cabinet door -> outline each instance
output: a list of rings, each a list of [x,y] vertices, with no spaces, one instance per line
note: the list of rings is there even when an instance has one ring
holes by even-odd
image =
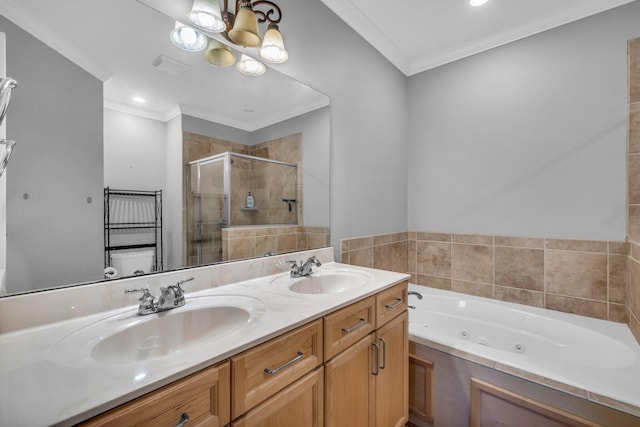
[[[408,420],[408,314],[406,311],[387,323],[377,331],[376,335],[380,353],[378,374],[375,378],[376,402],[376,426],[383,427],[403,427]]]
[[[230,364],[228,361],[201,371],[146,395],[85,422],[80,426],[109,426],[113,427],[130,426],[172,426],[177,425],[185,413],[189,418],[188,426],[200,426],[215,427],[227,425],[230,420]]]
[[[368,427],[373,426],[373,417],[374,377],[372,373],[375,368],[372,347],[374,338],[373,334],[369,334],[352,346],[335,357],[325,364],[325,427],[343,426],[348,427]]]
[[[323,404],[323,383],[324,369],[320,367],[299,380],[248,412],[247,414],[234,422],[232,427],[322,427],[324,411]]]

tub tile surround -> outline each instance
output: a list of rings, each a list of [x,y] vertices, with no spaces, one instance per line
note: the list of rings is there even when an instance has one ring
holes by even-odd
[[[187,297],[191,293],[239,282],[258,278],[288,271],[289,265],[287,261],[292,259],[300,261],[314,255],[323,263],[333,262],[333,251],[330,247],[291,254],[286,254],[179,270],[139,277],[127,278],[87,285],[69,287],[40,292],[23,294],[0,299],[0,334],[51,324],[137,304],[139,294],[125,294],[126,289],[142,288],[148,285],[153,295],[158,295],[160,286],[174,285],[177,281],[192,277],[196,279],[183,285]]]
[[[463,293],[624,323],[630,319],[626,309],[627,243],[623,241],[602,241],[444,233],[430,232],[407,232],[342,240],[342,262],[350,264],[385,269],[393,258],[391,271],[411,273],[413,283]],[[375,258],[374,252],[393,254],[395,247],[395,256]],[[405,247],[407,261],[399,260]],[[640,283],[640,262],[638,268]],[[406,236],[406,244],[401,240]]]
[[[628,67],[629,100],[628,111],[629,116],[628,125],[627,178],[628,182],[627,189],[627,201],[628,205],[627,220],[627,237],[629,241],[629,247],[627,260],[628,266],[628,276],[626,293],[628,297],[625,313],[628,319],[629,326],[635,337],[640,343],[640,230],[640,37],[628,42]]]

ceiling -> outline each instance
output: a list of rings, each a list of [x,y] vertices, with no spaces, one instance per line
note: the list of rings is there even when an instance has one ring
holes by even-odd
[[[490,0],[481,7],[471,7],[468,0],[395,0],[391,1],[373,0],[321,0],[331,9],[407,76],[415,74],[483,51],[634,1],[633,0]]]
[[[213,68],[203,60],[202,55],[184,52],[173,46],[168,37],[175,19],[185,16],[193,0],[1,0],[0,13],[104,82],[105,106],[165,121],[182,113],[249,131],[255,130],[329,104],[328,97],[276,71],[278,66],[273,66],[263,75],[256,78],[242,75],[232,67],[224,69]],[[394,20],[389,20],[389,4],[378,0],[321,0],[407,76],[624,4],[633,0],[490,0],[484,6],[473,8],[464,0],[393,0]],[[152,64],[161,54],[188,66],[188,70],[178,77],[159,71]],[[305,58],[291,58],[287,66],[302,66]],[[148,101],[143,105],[134,103],[133,96],[142,96]]]
[[[213,67],[204,60],[202,53],[187,53],[172,45],[169,36],[176,20],[136,0],[1,0],[0,13],[104,82],[104,98],[106,107],[164,121],[183,113],[247,131],[252,131],[330,104],[329,97],[269,67],[266,73],[258,77],[245,76],[232,67],[222,69]],[[179,76],[168,74],[155,68],[152,64],[161,54],[188,66],[188,70]],[[172,13],[188,13],[193,0],[144,0],[160,9],[167,5]],[[132,99],[136,95],[146,99],[144,105],[136,104]]]

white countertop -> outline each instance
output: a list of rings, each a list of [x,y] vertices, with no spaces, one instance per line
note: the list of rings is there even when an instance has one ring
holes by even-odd
[[[372,280],[353,290],[330,294],[301,294],[271,285],[273,279],[287,273],[281,273],[186,294],[187,306],[173,310],[187,309],[191,298],[213,295],[242,295],[256,298],[264,303],[266,311],[248,327],[219,339],[210,341],[154,359],[140,362],[110,364],[96,363],[80,348],[68,351],[69,357],[61,357],[59,352],[52,351],[64,337],[104,318],[130,310],[137,310],[136,305],[6,333],[0,335],[0,426],[20,426],[73,425],[213,364],[344,306],[408,279],[409,275],[326,262],[318,271],[337,269],[357,269],[371,273]]]

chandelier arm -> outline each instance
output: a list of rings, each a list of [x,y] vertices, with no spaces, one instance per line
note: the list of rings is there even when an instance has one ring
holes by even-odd
[[[259,23],[268,22],[274,24],[280,23],[282,18],[282,14],[281,10],[278,5],[268,0],[258,0],[251,3],[252,7],[254,8],[254,12],[259,18]],[[255,10],[255,8],[262,5],[267,6],[267,11]],[[276,15],[274,19],[273,15]]]

